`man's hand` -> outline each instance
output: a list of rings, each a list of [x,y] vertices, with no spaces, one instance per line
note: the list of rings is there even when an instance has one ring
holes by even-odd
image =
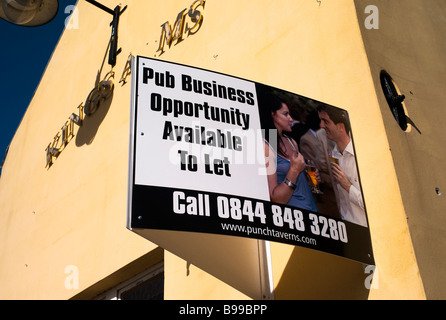
[[[334,163],[332,163],[332,169],[333,175],[336,180],[341,186],[344,190],[345,189],[348,193],[350,190],[351,185],[352,185],[347,176],[343,170],[338,164]]]

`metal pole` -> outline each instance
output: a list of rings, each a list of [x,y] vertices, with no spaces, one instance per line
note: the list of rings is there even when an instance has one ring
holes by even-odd
[[[94,0],[85,0],[88,2],[103,10],[112,15],[114,15],[114,10],[111,9],[98,2]]]

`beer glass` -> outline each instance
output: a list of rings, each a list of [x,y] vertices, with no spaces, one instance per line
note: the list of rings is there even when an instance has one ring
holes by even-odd
[[[328,157],[330,157],[330,161],[333,163],[335,163],[339,165],[339,159],[331,155]]]
[[[319,184],[316,177],[316,167],[313,161],[311,160],[306,160],[306,171],[309,177],[311,189],[313,193],[318,194],[323,194],[319,187]]]

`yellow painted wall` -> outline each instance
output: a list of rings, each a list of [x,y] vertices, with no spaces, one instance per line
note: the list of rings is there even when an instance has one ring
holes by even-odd
[[[442,1],[423,1],[410,0],[401,2],[387,1],[374,1],[373,3],[379,10],[379,29],[367,29],[364,24],[360,25],[375,87],[399,183],[417,260],[428,299],[444,299],[446,295],[444,288],[446,283],[446,276],[443,271],[446,260],[445,214],[446,203],[445,192],[446,172],[444,168],[446,134],[444,130],[446,122],[446,111],[444,107],[446,76],[445,68],[446,50],[444,35],[446,28],[446,3]],[[403,132],[394,119],[382,91],[379,76],[381,70],[386,70],[392,77],[401,93],[406,96],[404,103],[408,116],[416,127],[409,125],[407,132]],[[365,7],[370,3],[366,1],[356,1],[358,16],[364,17]],[[438,196],[436,188],[443,193]]]
[[[3,170],[0,185],[1,230],[0,235],[1,250],[0,255],[0,297],[4,299],[67,299],[131,261],[156,247],[125,229],[126,209],[130,84],[122,87],[115,80],[116,88],[113,98],[108,101],[90,118],[86,119],[84,124],[50,169],[45,168],[46,148],[69,117],[86,98],[94,86],[99,70],[102,78],[109,70],[107,63],[103,64],[110,33],[110,16],[81,0],[79,6],[79,29],[67,30],[61,38],[31,103],[13,139]],[[66,290],[66,266],[77,266],[79,273],[79,290]],[[124,52],[120,57],[116,70],[122,71],[127,57]],[[114,1],[107,1],[112,6]]]
[[[179,12],[192,4],[193,0],[178,0],[124,1],[128,8],[121,18],[119,30],[119,45],[122,49],[116,69],[114,95],[82,127],[50,169],[45,169],[45,149],[60,128],[93,88],[98,74],[103,78],[109,70],[105,56],[110,33],[110,16],[84,1],[79,0],[79,29],[65,30],[25,116],[11,144],[0,181],[0,298],[69,299],[157,246],[125,229],[127,192],[130,83],[123,85],[118,83],[129,53],[185,64],[228,74],[270,85],[334,105],[349,111],[352,124],[359,167],[368,214],[376,263],[379,272],[378,289],[363,290],[365,276],[361,265],[326,255],[284,245],[272,244],[272,262],[276,299],[305,298],[305,292],[294,285],[303,279],[300,261],[320,263],[310,276],[314,278],[330,269],[337,276],[341,270],[352,270],[343,275],[347,281],[343,287],[338,283],[317,282],[322,291],[311,292],[311,298],[345,298],[344,290],[355,288],[350,298],[365,299],[424,299],[425,295],[413,249],[397,176],[381,111],[360,30],[361,18],[357,16],[354,0],[320,1],[266,1],[207,0],[203,11],[204,23],[197,33],[166,49],[163,55],[157,55],[162,23],[175,21]],[[165,257],[166,299],[243,299],[248,297],[193,266],[187,271],[185,261],[167,253]],[[67,264],[79,267],[80,289],[68,291],[63,284],[67,276],[64,272]],[[102,0],[103,4],[113,9],[120,1]]]
[[[165,294],[164,299],[169,300],[181,300],[185,299],[190,300],[250,300],[251,298],[245,294],[231,287],[203,270],[176,256],[168,252],[164,255],[165,267]]]

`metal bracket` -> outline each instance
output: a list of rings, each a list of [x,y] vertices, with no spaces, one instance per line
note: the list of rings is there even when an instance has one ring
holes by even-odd
[[[120,5],[116,6],[114,10],[111,9],[94,0],[85,0],[90,3],[113,16],[113,20],[110,24],[112,27],[110,43],[109,59],[108,62],[113,68],[116,64],[117,55],[121,52],[121,48],[118,49],[118,33],[119,19],[121,14],[127,9],[127,5],[121,10]]]

